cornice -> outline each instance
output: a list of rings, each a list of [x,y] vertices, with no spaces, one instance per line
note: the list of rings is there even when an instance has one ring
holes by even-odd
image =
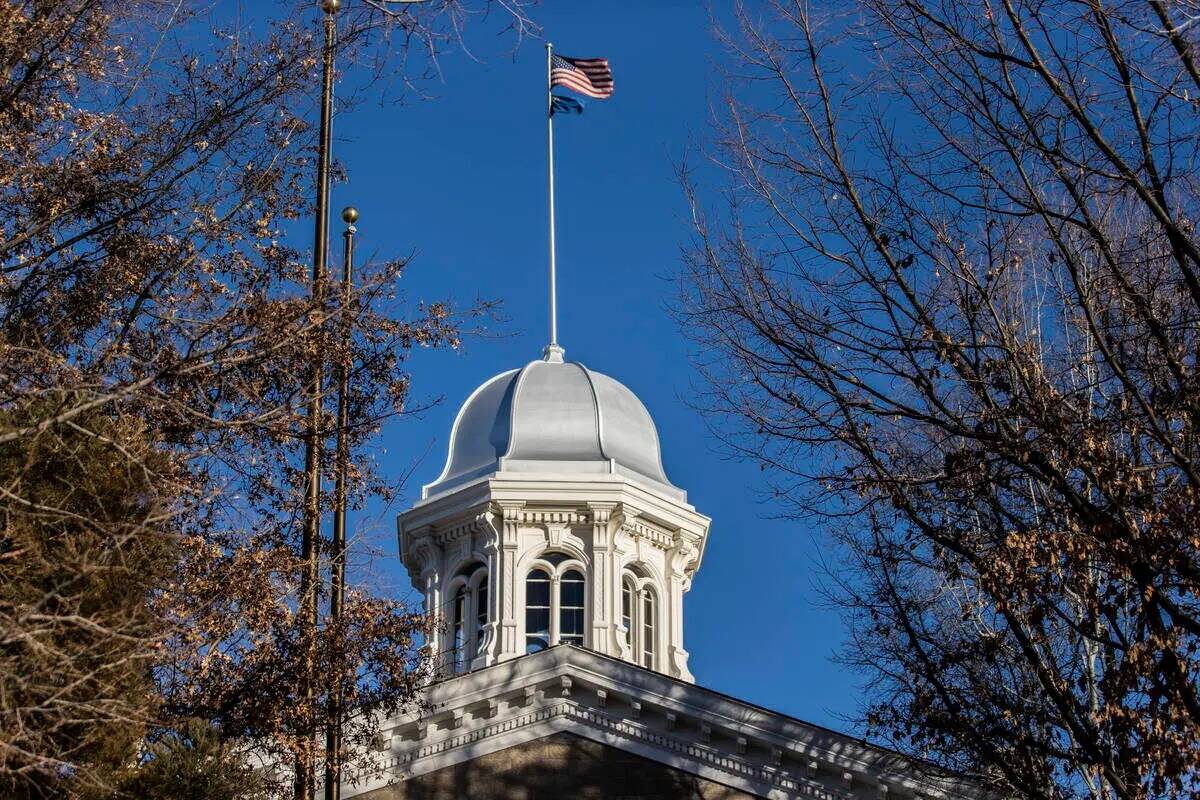
[[[582,478],[578,476],[516,475],[499,474],[464,486],[454,491],[420,502],[398,516],[397,523],[401,554],[411,550],[411,543],[425,535],[439,545],[448,544],[463,536],[480,531],[482,525],[503,521],[532,525],[586,525],[611,520],[630,537],[643,540],[664,551],[687,552],[686,570],[689,575],[699,568],[705,547],[710,518],[696,512],[691,506],[648,492],[638,484],[617,476],[604,474]]]
[[[983,798],[983,794],[965,784],[934,778],[905,757],[858,740],[624,662],[575,647],[558,647],[444,681],[430,688],[425,715],[404,715],[383,725],[391,739],[380,756],[382,770],[401,780],[563,730],[634,752],[672,766],[761,796],[849,800],[853,798]]]
[[[589,511],[580,509],[554,509],[522,507],[513,514],[512,519],[520,524],[531,525],[591,525],[592,517]]]
[[[399,516],[404,527],[415,527],[430,519],[443,519],[461,509],[487,502],[511,503],[520,502],[537,505],[567,502],[585,507],[590,503],[619,502],[636,506],[642,514],[659,521],[669,528],[684,528],[699,533],[707,530],[712,520],[697,512],[692,505],[653,491],[637,482],[617,474],[571,475],[548,473],[501,473],[483,477],[447,492],[419,501]]]
[[[627,535],[633,538],[640,538],[664,551],[669,549],[675,544],[675,536],[672,534],[637,520],[632,520],[622,523],[620,530]]]
[[[385,772],[412,777],[430,770],[420,768],[419,762],[448,754],[493,738],[504,737],[506,747],[514,739],[541,738],[513,736],[534,727],[554,727],[609,744],[616,738],[624,741],[616,746],[643,752],[653,750],[672,755],[673,767],[689,760],[692,772],[727,783],[737,783],[760,792],[821,800],[852,800],[854,794],[829,789],[815,780],[787,774],[769,766],[754,764],[716,748],[674,737],[616,715],[566,699],[557,699],[530,710],[384,759],[379,765]]]

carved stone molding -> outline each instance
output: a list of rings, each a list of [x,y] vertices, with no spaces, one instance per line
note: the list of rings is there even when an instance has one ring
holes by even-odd
[[[591,525],[591,513],[585,510],[571,509],[543,509],[526,507],[518,510],[516,519],[519,523],[529,525],[562,526]]]
[[[563,679],[559,692],[565,696],[546,705],[421,746],[385,759],[380,765],[385,771],[400,774],[412,774],[418,762],[477,744],[492,737],[510,734],[531,726],[560,719],[572,722],[692,761],[765,787],[781,790],[791,796],[824,800],[853,800],[853,795],[831,789],[802,775],[776,767],[757,764],[744,757],[746,737],[737,737],[740,754],[727,751],[708,743],[690,740],[632,719],[616,715],[600,708],[583,705],[571,699],[569,679]],[[448,726],[452,730],[461,729],[462,711],[457,711]],[[479,715],[485,719],[496,719],[495,705],[489,704],[486,712]],[[419,735],[418,742],[428,737]]]
[[[491,511],[486,509],[476,512],[466,519],[446,527],[435,528],[434,536],[440,545],[445,546],[463,537],[482,532],[494,532],[495,530],[491,522]]]
[[[559,732],[569,732],[756,795],[775,798],[814,798],[818,800],[874,800],[886,789],[887,800],[995,800],[979,787],[948,775],[939,776],[902,755],[616,659],[576,647],[553,647],[509,664],[501,664],[430,685],[422,708],[387,722],[381,727],[390,747],[375,755],[375,776],[343,792],[347,799],[391,782],[402,781]]]
[[[674,543],[674,537],[669,533],[647,523],[635,519],[624,523],[621,527],[621,531],[634,540],[643,540],[660,549],[665,551],[671,548]]]
[[[489,577],[487,630],[471,626],[469,669],[475,670],[524,656],[526,639],[524,597],[527,567],[546,550],[568,553],[582,564],[585,580],[584,644],[599,652],[634,661],[635,655],[622,628],[621,570],[632,561],[642,566],[635,572],[644,579],[652,578],[657,610],[653,668],[679,679],[692,680],[684,658],[677,657],[672,647],[682,648],[682,594],[689,586],[683,574],[672,574],[672,549],[684,541],[702,543],[709,520],[678,500],[657,495],[634,483],[607,475],[573,477],[567,481],[540,475],[498,477],[423,501],[399,516],[398,525],[403,562],[424,596],[428,612],[445,616],[448,599],[454,596],[457,573],[475,560],[485,563]],[[691,552],[683,560],[688,571],[698,566]],[[551,585],[552,608],[562,592]],[[468,603],[473,609],[479,597],[471,588]],[[444,632],[438,642],[444,650],[451,647]],[[551,620],[560,620],[558,612],[552,611]]]
[[[690,578],[697,568],[699,559],[699,551],[692,543],[681,535],[674,537],[673,545],[670,550],[670,569],[672,575],[681,577],[686,576]]]

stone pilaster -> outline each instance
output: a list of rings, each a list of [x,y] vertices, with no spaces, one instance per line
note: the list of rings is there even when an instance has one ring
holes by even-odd
[[[435,626],[442,624],[441,613],[442,594],[441,590],[442,572],[442,552],[431,535],[424,535],[413,542],[413,555],[419,570],[417,584],[423,596],[425,614],[433,619]],[[428,642],[435,664],[441,643],[441,636],[435,633]]]
[[[668,609],[667,619],[668,629],[668,639],[666,673],[673,677],[690,682],[695,680],[688,667],[688,652],[683,645],[683,594],[690,589],[690,572],[694,569],[695,561],[698,555],[694,546],[681,535],[677,534],[674,547],[669,551],[667,560],[668,568],[667,585]]]
[[[483,628],[483,640],[472,663],[472,669],[477,669],[500,661],[501,643],[501,615],[502,609],[501,590],[503,574],[500,542],[502,537],[503,523],[497,524],[496,519],[500,514],[490,507],[477,518],[482,541],[479,550],[485,556],[488,578],[487,617],[489,621]]]
[[[525,504],[521,502],[499,502],[498,506],[500,519],[499,566],[498,579],[495,583],[498,595],[499,643],[497,661],[504,661],[524,654],[524,648],[518,637],[520,623],[517,615],[520,610],[514,607],[518,589],[517,563],[520,543],[519,530],[521,512]]]
[[[592,520],[591,546],[589,555],[592,562],[591,590],[592,614],[591,647],[598,652],[607,654],[613,652],[615,621],[619,621],[619,609],[614,609],[613,574],[619,572],[615,569],[611,544],[613,511],[618,504],[609,502],[589,502],[588,507]]]

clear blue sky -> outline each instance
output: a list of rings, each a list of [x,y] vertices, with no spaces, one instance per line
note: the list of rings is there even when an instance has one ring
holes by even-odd
[[[823,608],[815,589],[814,536],[802,525],[767,519],[776,510],[759,502],[760,474],[756,465],[724,461],[687,399],[696,377],[689,364],[689,344],[665,309],[673,300],[681,247],[688,235],[685,203],[672,169],[688,143],[706,134],[709,100],[720,93],[711,65],[719,54],[702,4],[660,1],[603,4],[555,3],[532,10],[562,54],[609,57],[615,74],[616,96],[608,102],[589,101],[583,117],[560,117],[556,123],[560,337],[569,358],[615,377],[637,392],[658,424],[667,474],[713,522],[705,560],[685,601],[686,643],[699,684],[820,724],[846,729],[838,715],[854,712],[857,695],[854,678],[828,660],[843,634],[836,612]],[[348,169],[349,181],[335,188],[333,209],[352,203],[361,209],[359,252],[389,256],[416,253],[405,287],[412,298],[450,298],[467,305],[477,296],[502,301],[507,321],[468,341],[465,351],[422,353],[412,363],[415,397],[443,401],[425,414],[387,427],[380,459],[393,477],[414,469],[399,505],[407,505],[442,468],[449,429],[459,405],[484,379],[538,357],[547,339],[544,51],[541,40],[527,40],[514,58],[506,52],[512,41],[483,25],[470,38],[481,64],[457,54],[442,60],[442,79],[425,87],[435,99],[399,106],[363,101],[335,121],[337,159]],[[410,590],[395,557],[394,508],[357,517],[383,555],[374,566],[386,584],[399,594]]]

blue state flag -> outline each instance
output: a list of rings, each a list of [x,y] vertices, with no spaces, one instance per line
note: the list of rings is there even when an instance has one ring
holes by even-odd
[[[552,99],[551,106],[551,114],[560,113],[569,113],[582,114],[584,109],[583,103],[573,98],[557,95],[551,95]]]

